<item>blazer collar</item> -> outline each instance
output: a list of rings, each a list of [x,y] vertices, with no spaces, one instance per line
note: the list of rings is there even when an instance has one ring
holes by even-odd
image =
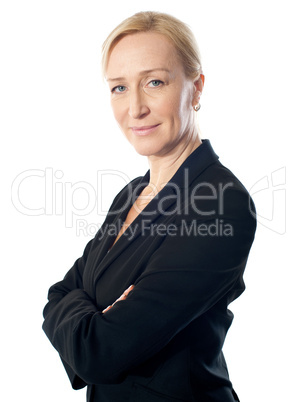
[[[195,149],[183,163],[168,183],[169,187],[171,185],[173,189],[175,185],[180,188],[184,188],[190,185],[195,178],[204,170],[210,165],[219,159],[218,155],[214,151],[209,140],[208,139],[204,139],[199,147]],[[150,178],[150,170],[145,174],[138,185],[142,188],[146,186],[149,182]]]
[[[202,140],[202,144],[186,159],[172,178],[138,216],[131,225],[134,234],[132,239],[128,240],[129,234],[129,227],[113,247],[108,251],[116,237],[114,236],[107,236],[101,240],[101,246],[98,251],[97,261],[98,265],[96,276],[98,279],[106,269],[123,251],[127,247],[141,234],[141,220],[145,219],[147,224],[151,223],[161,215],[160,208],[161,201],[162,211],[168,210],[172,205],[176,203],[177,197],[179,190],[187,187],[209,166],[218,160],[218,156],[214,152],[209,140]],[[125,205],[114,217],[112,224],[119,229],[121,225],[117,226],[119,222],[123,222],[135,199],[149,182],[150,176],[150,171],[149,171],[139,180],[135,180],[131,185],[128,196],[127,189],[122,195]],[[127,197],[131,199],[127,202]]]

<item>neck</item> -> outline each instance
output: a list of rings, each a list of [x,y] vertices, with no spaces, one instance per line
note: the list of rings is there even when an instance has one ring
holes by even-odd
[[[152,189],[157,189],[155,190],[160,191],[164,186],[173,176],[182,164],[187,158],[201,143],[199,135],[197,135],[186,142],[185,143],[181,143],[177,146],[170,152],[163,156],[149,156],[148,159],[150,170],[150,182],[148,186]]]

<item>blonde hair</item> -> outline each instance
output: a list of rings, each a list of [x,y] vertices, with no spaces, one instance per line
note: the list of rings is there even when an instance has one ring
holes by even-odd
[[[102,49],[102,69],[103,75],[105,75],[110,54],[113,49],[120,40],[127,35],[150,31],[161,34],[168,38],[174,45],[184,67],[186,75],[190,78],[196,79],[202,71],[201,58],[198,46],[194,36],[190,28],[184,23],[178,19],[170,15],[164,13],[147,11],[149,12],[139,12],[121,22],[109,35],[103,44]]]

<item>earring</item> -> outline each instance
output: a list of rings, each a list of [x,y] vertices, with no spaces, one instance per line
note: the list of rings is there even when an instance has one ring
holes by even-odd
[[[196,105],[193,107],[196,112],[200,110],[201,106],[200,103],[197,105]]]

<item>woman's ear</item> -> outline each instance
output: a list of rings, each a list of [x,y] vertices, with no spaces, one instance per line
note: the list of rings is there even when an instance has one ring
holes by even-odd
[[[206,77],[202,74],[200,74],[197,80],[194,81],[194,87],[195,87],[194,91],[193,103],[193,107],[199,104],[201,95],[203,90],[205,78]]]

